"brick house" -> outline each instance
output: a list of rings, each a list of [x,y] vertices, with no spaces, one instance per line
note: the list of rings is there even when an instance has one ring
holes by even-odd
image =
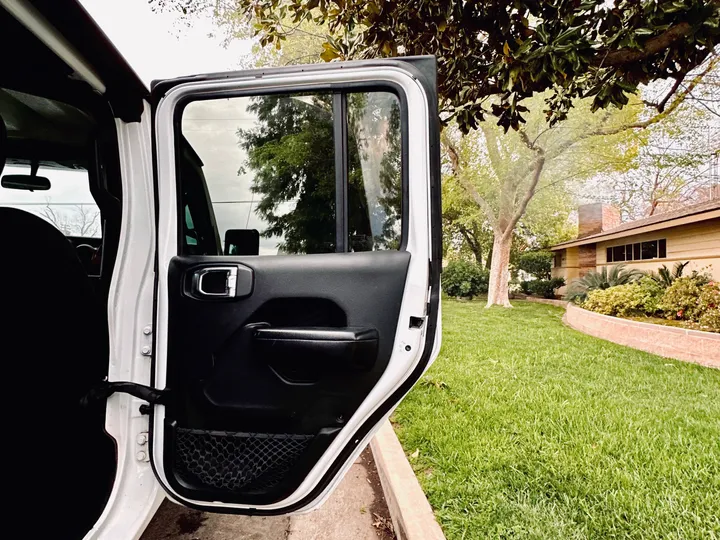
[[[663,264],[671,268],[678,261],[691,261],[685,271],[703,270],[713,275],[714,279],[720,280],[720,199],[715,198],[701,203],[626,223],[621,223],[619,212],[612,206],[597,203],[580,206],[578,210],[579,235],[577,239],[558,244],[549,248],[555,253],[552,276],[565,278],[567,284],[591,271],[620,264],[646,271],[658,269]]]

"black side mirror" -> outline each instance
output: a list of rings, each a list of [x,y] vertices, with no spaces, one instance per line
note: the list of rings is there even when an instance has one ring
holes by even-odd
[[[260,238],[259,231],[255,229],[230,229],[226,231],[224,241],[224,255],[259,255],[259,240]]]

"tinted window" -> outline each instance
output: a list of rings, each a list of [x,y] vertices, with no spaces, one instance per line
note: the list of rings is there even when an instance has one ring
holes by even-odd
[[[621,261],[625,261],[625,247],[624,245],[622,246],[617,246],[613,248],[613,261],[616,262]]]
[[[401,121],[399,100],[394,94],[386,92],[335,94],[329,93],[241,97],[191,102],[185,107],[182,117],[182,134],[202,162],[202,172],[220,246],[214,251],[228,255],[248,255],[299,254],[396,249],[400,246],[402,189]],[[186,253],[209,252],[193,248],[194,234],[186,212],[184,249]],[[201,229],[196,199],[204,198],[196,191],[190,206],[194,228]],[[181,185],[187,181],[181,170]],[[339,202],[342,212],[335,211]]]
[[[335,170],[332,94],[277,96],[245,97],[192,102],[183,110],[182,133],[203,162],[203,172],[220,239],[223,244],[229,235],[238,243],[243,231],[256,231],[259,238],[258,254],[331,252],[335,250]],[[247,251],[244,246],[233,243],[233,250]]]
[[[642,242],[641,253],[642,251],[642,260],[648,259],[652,259],[657,257],[657,241],[651,241],[647,242]]]
[[[397,249],[400,245],[402,189],[401,170],[400,102],[394,94],[385,92],[349,94],[348,99],[348,173],[349,184],[348,195],[348,244],[351,251],[367,251],[383,249]]]

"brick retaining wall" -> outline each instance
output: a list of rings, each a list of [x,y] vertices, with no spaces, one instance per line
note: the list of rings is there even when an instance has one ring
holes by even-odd
[[[720,368],[720,334],[634,321],[593,313],[569,303],[564,319],[567,324],[573,328],[593,336],[662,356],[696,363],[707,366]]]

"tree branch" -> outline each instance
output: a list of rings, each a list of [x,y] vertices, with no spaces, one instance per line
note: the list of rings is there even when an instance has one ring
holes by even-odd
[[[491,224],[496,224],[496,218],[493,209],[489,204],[477,191],[473,184],[459,172],[459,164],[460,160],[458,151],[454,144],[444,132],[440,139],[446,149],[451,162],[452,175],[458,180],[461,185],[469,194],[473,200],[483,211]]]
[[[543,149],[538,149],[539,152],[535,162],[535,167],[532,179],[525,193],[523,198],[511,219],[506,229],[503,233],[503,237],[506,239],[511,236],[517,223],[524,213],[530,201],[534,195],[542,173],[545,163],[545,157]]]
[[[674,112],[685,100],[702,80],[720,61],[720,56],[714,56],[708,63],[704,70],[698,74],[691,80],[687,86],[683,86],[683,90],[673,99],[669,107],[665,108],[664,111],[657,114],[646,120],[613,128],[596,130],[588,133],[585,137],[589,136],[598,135],[606,136],[615,134],[628,129],[644,129],[658,123]]]
[[[497,219],[493,210],[489,203],[480,195],[474,185],[468,180],[460,175],[459,174],[458,179],[462,185],[470,195],[475,202],[484,212],[493,229],[496,225]]]
[[[662,113],[668,101],[675,93],[680,86],[686,74],[684,73],[677,77],[671,89],[665,97],[658,103],[654,103],[646,101],[643,101],[643,103],[651,107],[655,108],[658,112]]]
[[[624,48],[612,51],[598,51],[597,56],[590,63],[596,67],[615,67],[637,62],[659,53],[668,48],[672,45],[688,36],[692,31],[692,26],[686,22],[682,22],[669,28],[661,34],[648,39],[641,50],[630,48]]]

